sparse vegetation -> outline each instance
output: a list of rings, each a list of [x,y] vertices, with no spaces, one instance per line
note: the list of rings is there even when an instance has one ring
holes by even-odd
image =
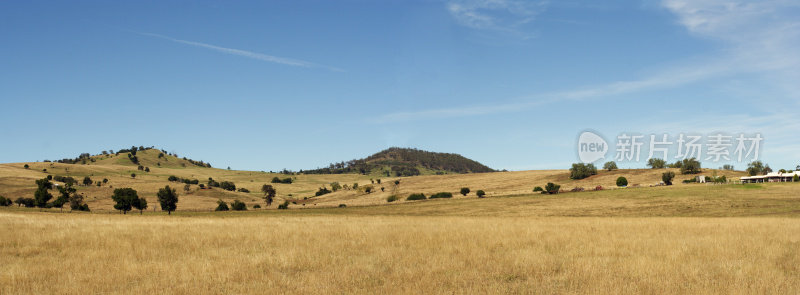
[[[389,195],[391,196],[387,197],[387,202],[391,202],[390,203],[398,200],[399,198],[395,195]]]
[[[440,192],[435,194],[434,194],[430,196],[430,199],[445,198],[451,198],[453,197],[452,193],[448,192]]]
[[[423,194],[421,193],[417,193],[415,194],[411,194],[405,199],[409,201],[420,200],[424,200],[428,198]]]

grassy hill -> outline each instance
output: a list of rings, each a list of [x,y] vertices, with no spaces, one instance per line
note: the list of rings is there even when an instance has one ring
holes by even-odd
[[[332,163],[329,167],[303,171],[306,174],[331,174],[356,173],[387,177],[396,176],[394,177],[438,174],[437,175],[457,173],[456,174],[495,172],[495,170],[478,162],[457,154],[432,152],[410,148],[403,148],[393,147],[374,154],[365,158],[346,162]]]
[[[115,188],[130,187],[136,189],[140,196],[147,198],[152,210],[157,204],[155,196],[158,189],[168,185],[175,188],[181,196],[178,211],[206,211],[214,209],[218,200],[229,202],[239,200],[251,207],[257,204],[264,205],[260,189],[263,184],[273,185],[277,191],[277,202],[290,201],[290,208],[307,208],[336,207],[340,204],[361,206],[387,204],[386,199],[395,194],[400,200],[391,204],[406,203],[405,198],[411,193],[422,193],[428,195],[439,192],[452,192],[456,199],[475,198],[475,191],[484,190],[489,197],[530,194],[535,186],[543,186],[549,182],[560,184],[565,191],[579,186],[588,190],[598,187],[614,188],[617,177],[626,176],[631,186],[649,187],[660,182],[664,169],[643,169],[608,171],[599,171],[598,175],[580,180],[570,180],[568,170],[555,170],[477,173],[388,177],[372,174],[365,175],[357,173],[323,174],[301,174],[291,175],[250,171],[225,170],[197,165],[198,161],[176,157],[155,149],[147,149],[136,153],[139,165],[133,163],[127,153],[90,156],[87,160],[72,164],[48,162],[0,164],[0,195],[13,199],[20,197],[32,197],[36,188],[35,181],[49,175],[74,177],[79,183],[86,175],[96,182],[109,181],[100,185],[78,186],[78,193],[83,195],[93,211],[112,211],[113,203],[110,198]],[[461,156],[404,149],[390,149],[366,158],[367,163],[390,165],[389,160],[426,165],[431,168],[453,168],[446,163],[468,163]],[[210,177],[218,182],[229,181],[250,192],[229,191],[219,188],[201,189],[199,185],[187,185],[167,180],[171,176],[191,180],[197,179],[200,184],[207,184]],[[726,175],[730,180],[743,176],[743,172],[706,169],[704,175]],[[345,188],[316,197],[315,192],[323,187],[331,189],[334,181]],[[681,181],[695,176],[679,175],[675,178],[676,187],[698,184],[682,184]],[[273,177],[292,178],[293,183],[272,183]],[[465,197],[457,194],[462,187],[469,187],[473,192]],[[486,167],[476,162],[467,166]],[[353,189],[356,183],[360,188]],[[368,186],[372,192],[365,191]],[[138,170],[140,164],[144,170]]]

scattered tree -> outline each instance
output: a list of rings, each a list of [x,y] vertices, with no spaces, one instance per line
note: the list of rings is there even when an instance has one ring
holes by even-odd
[[[49,200],[53,198],[52,194],[50,194],[48,190],[52,187],[52,183],[46,178],[36,180],[37,187],[38,187],[34,194],[35,206],[42,208],[46,207]]]
[[[234,183],[229,181],[223,181],[219,183],[219,187],[226,190],[231,191],[235,191],[236,189],[236,187]]]
[[[684,159],[681,164],[680,170],[682,175],[683,174],[696,174],[701,173],[701,164],[696,158],[692,158],[690,159]]]
[[[116,202],[114,206],[115,209],[120,210],[124,214],[131,210],[134,202],[139,199],[137,191],[131,188],[116,188],[112,196],[112,200]]]
[[[260,190],[264,193],[265,197],[266,206],[269,207],[272,203],[276,195],[276,191],[273,187],[272,185],[264,184]]]
[[[93,182],[93,181],[89,176],[85,176],[82,182],[84,186],[88,186],[92,184]]]
[[[482,198],[484,198],[485,194],[486,193],[482,190],[478,190],[476,193],[477,197]]]
[[[748,168],[746,170],[750,176],[753,176],[758,175],[764,172],[764,164],[760,161],[754,161],[748,164]]]
[[[29,169],[30,166],[27,164],[25,164],[24,167],[24,169]]]
[[[613,161],[608,161],[610,162],[606,162],[603,166],[603,169],[609,171],[618,170],[617,164]]]
[[[13,202],[12,201],[11,199],[8,199],[2,196],[0,196],[0,206],[11,206]]]
[[[141,197],[134,199],[131,205],[132,205],[132,207],[140,211],[140,215],[142,215],[144,210],[146,210],[148,208],[148,204],[146,199],[143,197]]]
[[[536,186],[533,190],[533,192],[540,192],[545,193],[544,189],[542,187],[538,186]]]
[[[246,211],[247,209],[247,207],[245,203],[238,200],[235,200],[232,204],[231,206],[232,210],[237,211]]]
[[[547,183],[544,189],[543,193],[545,192],[549,194],[558,194],[561,186],[553,183]]]
[[[616,181],[616,185],[619,187],[624,187],[628,185],[628,182],[626,178],[624,177],[619,177]]]
[[[168,212],[168,215],[170,215],[173,210],[174,212],[177,207],[178,200],[178,196],[174,189],[168,185],[163,188],[159,189],[157,196],[162,210]]]
[[[470,191],[470,189],[466,187],[464,187],[460,189],[460,193],[464,196],[468,195]]]
[[[577,180],[586,178],[597,174],[597,170],[594,164],[588,163],[590,164],[580,163],[574,163],[570,169],[570,178]]]
[[[218,203],[218,205],[215,210],[216,211],[229,211],[229,209],[228,204],[220,199],[217,203]]]
[[[658,158],[650,158],[649,160],[648,158],[647,166],[651,167],[651,169],[662,169],[666,167],[666,161],[662,159]]]
[[[673,180],[675,176],[675,173],[671,171],[669,171],[662,174],[662,181],[663,181],[665,185],[671,185],[673,184]]]

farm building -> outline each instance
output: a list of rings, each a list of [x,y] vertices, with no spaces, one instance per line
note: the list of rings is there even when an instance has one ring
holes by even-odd
[[[777,172],[769,173],[766,175],[753,176],[741,177],[742,183],[753,183],[776,182],[793,182],[795,175],[800,176],[800,172],[797,171],[789,173],[785,173]]]

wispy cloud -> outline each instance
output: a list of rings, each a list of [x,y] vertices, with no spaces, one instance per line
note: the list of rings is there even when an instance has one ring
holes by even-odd
[[[158,38],[174,42],[193,46],[208,49],[219,52],[232,55],[240,56],[257,60],[273,63],[291,66],[309,68],[322,68],[334,71],[342,72],[345,70],[338,68],[315,63],[297,59],[275,56],[264,54],[238,49],[224,47],[200,42],[179,39],[163,35],[152,33],[136,32],[141,35]]]
[[[678,23],[692,33],[701,37],[721,41],[728,45],[718,56],[702,61],[695,61],[667,68],[641,79],[611,82],[603,85],[588,86],[577,90],[547,93],[538,93],[513,99],[517,102],[486,105],[476,105],[392,113],[377,117],[376,121],[383,122],[478,115],[521,111],[547,104],[562,102],[587,100],[676,87],[705,80],[745,73],[756,73],[770,77],[769,81],[780,93],[781,97],[760,97],[755,99],[777,99],[783,102],[800,101],[800,53],[800,19],[796,18],[800,2],[790,1],[736,2],[717,0],[665,0],[662,5],[677,16]],[[471,15],[468,9],[461,13],[465,22],[474,26],[491,25],[493,18],[489,17],[484,22],[481,14]],[[488,5],[495,1],[476,1]],[[486,100],[497,101],[505,98],[492,98]]]
[[[514,33],[522,33],[518,28],[522,25],[526,24],[534,20],[536,16],[542,12],[546,5],[546,1],[528,1],[506,0],[452,0],[446,3],[446,7],[451,16],[460,24],[475,29],[493,30]]]

